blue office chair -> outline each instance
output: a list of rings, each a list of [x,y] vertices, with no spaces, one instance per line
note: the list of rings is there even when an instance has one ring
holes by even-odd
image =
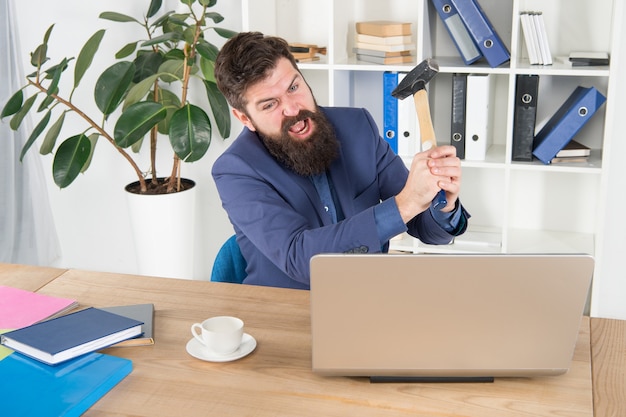
[[[217,282],[242,283],[246,276],[246,261],[242,255],[234,234],[225,242],[218,252],[213,267],[211,275],[211,281]]]

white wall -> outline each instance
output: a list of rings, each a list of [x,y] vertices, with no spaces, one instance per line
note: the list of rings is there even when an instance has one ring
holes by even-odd
[[[54,265],[62,267],[128,273],[137,273],[132,236],[129,229],[130,223],[123,187],[136,179],[130,167],[106,141],[102,140],[98,142],[95,156],[89,169],[67,188],[61,190],[53,183],[51,173],[52,159],[50,155],[42,157],[43,169],[47,176],[52,210],[64,255]],[[97,17],[102,11],[117,11],[141,19],[150,0],[110,0],[103,3],[80,0],[53,0],[44,2],[31,0],[15,0],[14,4],[22,49],[24,72],[29,73],[34,70],[29,63],[29,53],[42,41],[44,33],[50,24],[55,23],[49,45],[49,56],[54,64],[64,57],[76,57],[85,41],[98,29],[108,28],[98,55],[73,98],[74,103],[87,103],[88,110],[95,115],[99,115],[93,99],[93,85],[99,74],[112,63],[115,52],[142,33],[137,25],[108,22]],[[223,210],[210,172],[213,162],[233,140],[242,128],[236,123],[232,128],[231,138],[224,141],[215,133],[207,156],[196,163],[183,165],[183,176],[194,179],[198,185],[198,207],[201,211],[196,230],[196,257],[194,279],[209,279],[214,258],[223,241],[234,232]],[[214,9],[226,18],[219,26],[241,31],[241,10],[238,2],[221,0]],[[80,133],[85,125],[66,119],[63,138]],[[172,167],[170,153],[166,146],[161,146],[162,156],[161,174],[166,175]],[[73,65],[67,76],[61,91],[68,91],[73,81]],[[181,3],[177,0],[165,0],[163,10],[178,8]],[[205,95],[203,86],[199,96]]]

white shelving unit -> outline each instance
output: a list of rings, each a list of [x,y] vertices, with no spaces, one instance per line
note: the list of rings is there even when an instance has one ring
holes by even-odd
[[[583,252],[595,255],[597,267],[602,261],[599,245],[605,225],[601,217],[607,203],[607,151],[611,145],[615,113],[610,111],[616,96],[614,58],[618,49],[623,0],[554,0],[479,0],[480,4],[511,53],[511,61],[497,68],[490,68],[484,60],[465,66],[430,0],[323,0],[315,2],[304,0],[242,0],[243,30],[257,30],[296,42],[312,43],[327,47],[329,53],[319,61],[300,65],[320,105],[366,107],[382,128],[382,72],[387,71],[409,71],[426,57],[438,60],[440,72],[428,85],[434,126],[440,143],[449,142],[451,110],[451,82],[453,73],[487,73],[496,76],[495,107],[492,143],[485,161],[463,161],[463,181],[461,199],[472,215],[469,232],[451,245],[436,247],[424,245],[414,239],[406,237],[392,241],[392,248],[417,252]],[[538,124],[550,117],[577,85],[594,86],[608,98],[606,102],[575,138],[593,149],[593,156],[587,164],[545,165],[538,161],[525,163],[511,161],[515,82],[517,74],[536,74],[540,75],[537,115]],[[352,51],[355,35],[355,22],[366,20],[391,20],[411,22],[417,49],[413,64],[386,66],[357,62]],[[542,11],[554,62],[551,66],[530,66],[518,17],[520,11]],[[571,67],[565,58],[572,51],[608,51],[612,56],[611,65],[599,67]]]

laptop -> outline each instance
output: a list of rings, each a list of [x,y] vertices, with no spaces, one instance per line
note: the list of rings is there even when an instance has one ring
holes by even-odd
[[[374,380],[403,379],[492,381],[494,377],[527,377],[557,375],[567,372],[572,359],[592,277],[594,262],[591,256],[583,254],[397,254],[321,254],[311,259],[311,284],[312,368],[315,373],[344,376],[368,376]]]

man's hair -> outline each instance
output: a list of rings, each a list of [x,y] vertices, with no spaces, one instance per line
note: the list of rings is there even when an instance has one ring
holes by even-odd
[[[287,58],[297,70],[296,60],[291,53],[287,42],[282,38],[270,36],[265,36],[259,32],[241,32],[226,42],[218,54],[215,65],[215,76],[218,87],[232,107],[247,114],[244,95],[249,87],[267,78],[275,67],[280,58]]]

